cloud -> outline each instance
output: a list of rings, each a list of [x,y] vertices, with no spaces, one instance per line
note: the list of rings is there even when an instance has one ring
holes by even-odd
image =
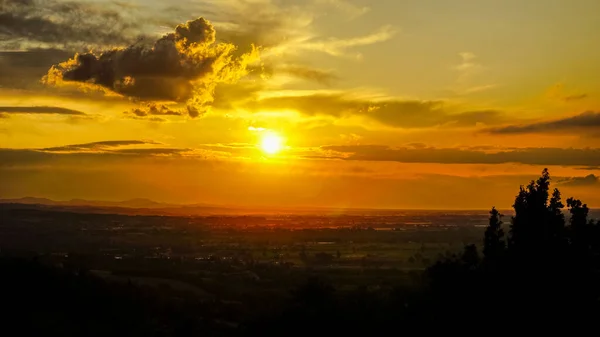
[[[459,53],[462,62],[452,68],[459,74],[456,80],[455,88],[450,90],[455,94],[460,95],[468,95],[483,92],[497,87],[497,84],[489,83],[477,83],[476,78],[487,68],[476,61],[477,57],[474,53],[468,52]]]
[[[151,156],[174,155],[181,155],[189,151],[189,149],[169,148],[139,148],[135,149],[122,149],[111,152],[117,154],[129,155],[144,156]]]
[[[323,39],[314,29],[314,23],[320,18],[327,19],[330,14],[343,14],[349,19],[354,19],[368,12],[368,7],[354,5],[348,1],[338,0],[319,0],[309,1],[300,5],[290,5],[283,1],[209,0],[193,3],[193,8],[200,13],[204,13],[214,21],[220,32],[220,39],[239,46],[243,49],[253,44],[263,47],[265,51],[264,56],[277,55],[287,55],[309,50],[322,52],[337,56],[347,56],[345,51],[349,48],[371,44],[387,40],[393,36],[395,32],[391,26],[384,26],[370,34],[342,39],[338,38]],[[170,9],[180,16],[188,13],[190,9],[179,6]]]
[[[586,166],[577,168],[577,169],[582,170],[600,170],[600,165],[598,166]]]
[[[480,64],[475,61],[477,57],[476,55],[470,52],[463,52],[458,54],[461,58],[461,63],[455,66],[454,68],[459,74],[457,81],[458,85],[466,85],[471,79],[473,77],[481,72],[485,68]]]
[[[64,164],[78,167],[87,165],[88,161],[92,165],[100,163],[110,163],[121,164],[124,158],[136,159],[177,156],[193,156],[199,158],[199,154],[194,153],[190,149],[162,147],[163,144],[149,140],[110,140],[108,141],[102,141],[45,148],[22,149],[0,148],[0,168],[6,168],[38,166]]]
[[[408,163],[434,163],[457,164],[489,164],[516,163],[532,165],[594,166],[600,165],[600,149],[550,148],[529,148],[513,149],[495,152],[469,149],[449,148],[436,148],[432,147],[424,148],[394,147],[379,145],[356,145],[354,146],[325,146],[321,148],[323,152],[322,158],[333,157],[348,160],[373,161],[390,161]]]
[[[128,20],[123,17],[123,8],[116,9],[111,3],[98,3],[49,0],[2,0],[0,15],[0,46],[4,49],[21,49],[35,47],[50,47],[76,49],[103,46],[101,47],[125,45],[133,41],[139,32],[138,20]]]
[[[163,36],[155,42],[141,41],[126,48],[113,49],[97,55],[93,53],[78,54],[73,58],[52,67],[42,81],[46,84],[59,86],[73,84],[85,89],[96,89],[119,95],[141,102],[145,106],[167,102],[174,104],[185,104],[184,111],[191,117],[197,117],[206,111],[212,101],[215,88],[219,83],[233,83],[247,74],[247,65],[257,59],[258,54],[257,50],[235,57],[232,54],[236,47],[231,44],[216,42],[216,33],[213,25],[202,17],[176,27],[174,32]]]
[[[46,74],[48,69],[54,64],[61,61],[70,56],[68,52],[56,49],[31,49],[26,51],[0,51],[0,87],[23,89],[39,85],[39,79]]]
[[[583,93],[581,94],[576,94],[565,96],[564,99],[566,101],[573,101],[580,100],[584,99],[588,97],[588,94]]]
[[[568,91],[563,83],[558,83],[547,89],[546,96],[553,99],[565,102],[570,102],[582,100],[588,98],[589,94],[585,93],[569,90]]]
[[[45,152],[69,152],[92,151],[99,151],[117,148],[118,147],[136,145],[147,145],[149,144],[156,145],[161,144],[153,141],[135,140],[113,140],[111,141],[103,141],[80,144],[75,144],[57,147],[44,148],[39,150]]]
[[[493,84],[489,84],[485,85],[480,85],[471,87],[467,87],[458,93],[459,94],[466,95],[478,93],[490,90],[495,88],[499,85]]]
[[[169,148],[117,149],[112,150],[108,149],[95,151],[86,150],[82,151],[70,151],[62,152],[33,149],[12,149],[0,148],[0,169],[22,169],[32,167],[50,167],[55,169],[59,167],[64,166],[75,168],[85,168],[96,167],[100,164],[106,164],[125,165],[124,159],[132,160],[139,159],[151,159],[171,157],[180,157],[187,156],[189,149]],[[200,156],[194,157],[200,159]]]
[[[278,111],[293,110],[305,115],[326,115],[340,118],[354,116],[362,116],[392,127],[409,128],[429,127],[448,124],[459,126],[473,126],[478,123],[489,124],[495,124],[505,121],[504,113],[496,110],[489,110],[471,111],[456,113],[448,113],[444,108],[444,103],[440,101],[398,100],[373,100],[365,98],[358,98],[340,94],[317,94],[301,96],[275,96],[244,103],[240,108],[255,111]]]
[[[145,119],[142,117],[148,117],[147,120],[157,121],[162,122],[167,120],[156,116],[181,116],[183,112],[173,110],[168,107],[164,105],[159,105],[151,103],[142,108],[135,108],[129,111],[126,111],[125,114],[132,115],[140,119]]]
[[[339,78],[336,75],[329,71],[325,71],[311,68],[304,66],[297,66],[285,66],[278,69],[277,71],[294,76],[301,79],[315,82],[326,85],[329,85],[335,80]]]
[[[557,183],[564,186],[591,186],[595,185],[600,184],[600,177],[597,176],[593,174],[591,174],[584,177],[571,177],[567,178],[559,179]]]
[[[396,30],[391,25],[387,25],[382,27],[378,30],[370,34],[344,39],[332,38],[324,40],[317,40],[317,39],[303,43],[298,45],[298,47],[303,49],[323,52],[332,56],[348,56],[347,49],[356,47],[369,45],[389,40],[396,34]],[[353,54],[357,57],[361,57],[361,54]]]
[[[588,130],[593,131],[600,131],[600,112],[592,111],[588,111],[578,115],[550,121],[543,121],[535,123],[520,125],[511,125],[495,128],[491,128],[485,131],[494,134],[519,134],[540,133],[563,132],[576,132]]]
[[[476,69],[481,68],[481,65],[473,61],[476,59],[476,55],[470,52],[462,52],[458,54],[461,57],[462,61],[460,64],[455,67],[458,70],[463,72],[465,71],[469,71],[473,69]]]
[[[0,113],[5,114],[52,114],[69,115],[82,116],[86,115],[85,113],[80,111],[66,108],[50,106],[0,106]]]

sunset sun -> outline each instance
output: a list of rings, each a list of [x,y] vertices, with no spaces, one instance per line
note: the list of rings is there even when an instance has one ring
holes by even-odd
[[[282,137],[275,133],[266,133],[262,138],[260,142],[260,147],[263,152],[267,154],[272,155],[279,153],[283,147],[283,141]]]

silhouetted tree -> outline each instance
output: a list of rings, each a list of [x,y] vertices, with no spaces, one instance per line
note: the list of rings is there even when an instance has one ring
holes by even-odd
[[[548,232],[547,236],[551,240],[553,245],[560,248],[564,245],[565,225],[565,218],[562,209],[565,207],[561,200],[561,194],[558,189],[554,189],[553,193],[548,206],[549,215]]]
[[[578,199],[570,198],[567,201],[567,206],[571,215],[570,222],[570,231],[573,248],[579,253],[585,253],[591,246],[592,237],[594,233],[592,230],[594,224],[588,221],[589,208]]]
[[[500,220],[502,216],[494,206],[490,212],[489,223],[484,235],[484,245],[483,252],[485,259],[491,261],[496,260],[502,256],[504,252],[506,245],[504,239],[504,232],[502,228],[502,221]]]
[[[513,254],[522,255],[543,254],[556,249],[557,240],[563,235],[564,223],[564,217],[561,210],[564,207],[561,201],[560,192],[555,189],[549,201],[549,192],[550,176],[548,170],[544,169],[540,178],[536,181],[531,181],[527,187],[521,187],[514,204],[515,215],[513,216],[509,236],[509,246]]]
[[[504,243],[499,212],[494,207],[490,212],[489,224],[484,235],[484,263],[478,264],[475,246],[466,246],[461,259],[445,259],[427,269],[434,295],[435,306],[444,307],[445,303],[461,302],[460,307],[467,310],[473,319],[487,319],[473,308],[482,308],[485,313],[494,315],[511,311],[513,323],[534,324],[534,320],[530,314],[534,310],[539,317],[558,323],[565,322],[584,322],[600,312],[600,252],[600,224],[588,221],[589,209],[582,201],[570,198],[566,201],[571,217],[567,227],[560,192],[555,188],[550,194],[550,176],[545,168],[540,178],[532,182],[525,187],[521,186],[513,206],[515,211],[510,228],[507,248]],[[536,326],[543,326],[544,322],[538,321]]]
[[[583,204],[580,200],[572,198],[568,198],[567,201],[567,205],[571,214],[570,224],[573,229],[581,228],[585,228],[588,224],[587,218],[589,213],[589,209],[586,204]]]

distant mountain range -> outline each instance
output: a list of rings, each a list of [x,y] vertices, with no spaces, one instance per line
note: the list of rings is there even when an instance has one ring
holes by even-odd
[[[162,215],[196,215],[235,214],[241,211],[235,208],[217,206],[205,204],[197,204],[181,205],[157,202],[149,199],[142,198],[138,198],[122,201],[105,201],[78,199],[74,199],[66,201],[58,201],[46,198],[28,197],[23,198],[9,199],[0,199],[0,204],[11,204],[31,208],[49,208],[66,211],[81,212],[104,213],[127,214]]]
[[[103,201],[79,199],[73,199],[66,201],[57,201],[45,198],[27,197],[14,199],[0,199],[0,203],[12,203],[19,204],[40,205],[63,206],[86,206],[109,207],[143,208],[160,208],[183,207],[183,205],[170,204],[157,202],[149,199],[137,198],[124,201]]]

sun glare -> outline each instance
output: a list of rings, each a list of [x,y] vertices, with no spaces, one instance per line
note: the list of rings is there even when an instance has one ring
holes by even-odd
[[[261,140],[260,146],[261,150],[267,154],[272,155],[276,154],[282,150],[283,146],[283,139],[278,135],[274,133],[266,133]]]

